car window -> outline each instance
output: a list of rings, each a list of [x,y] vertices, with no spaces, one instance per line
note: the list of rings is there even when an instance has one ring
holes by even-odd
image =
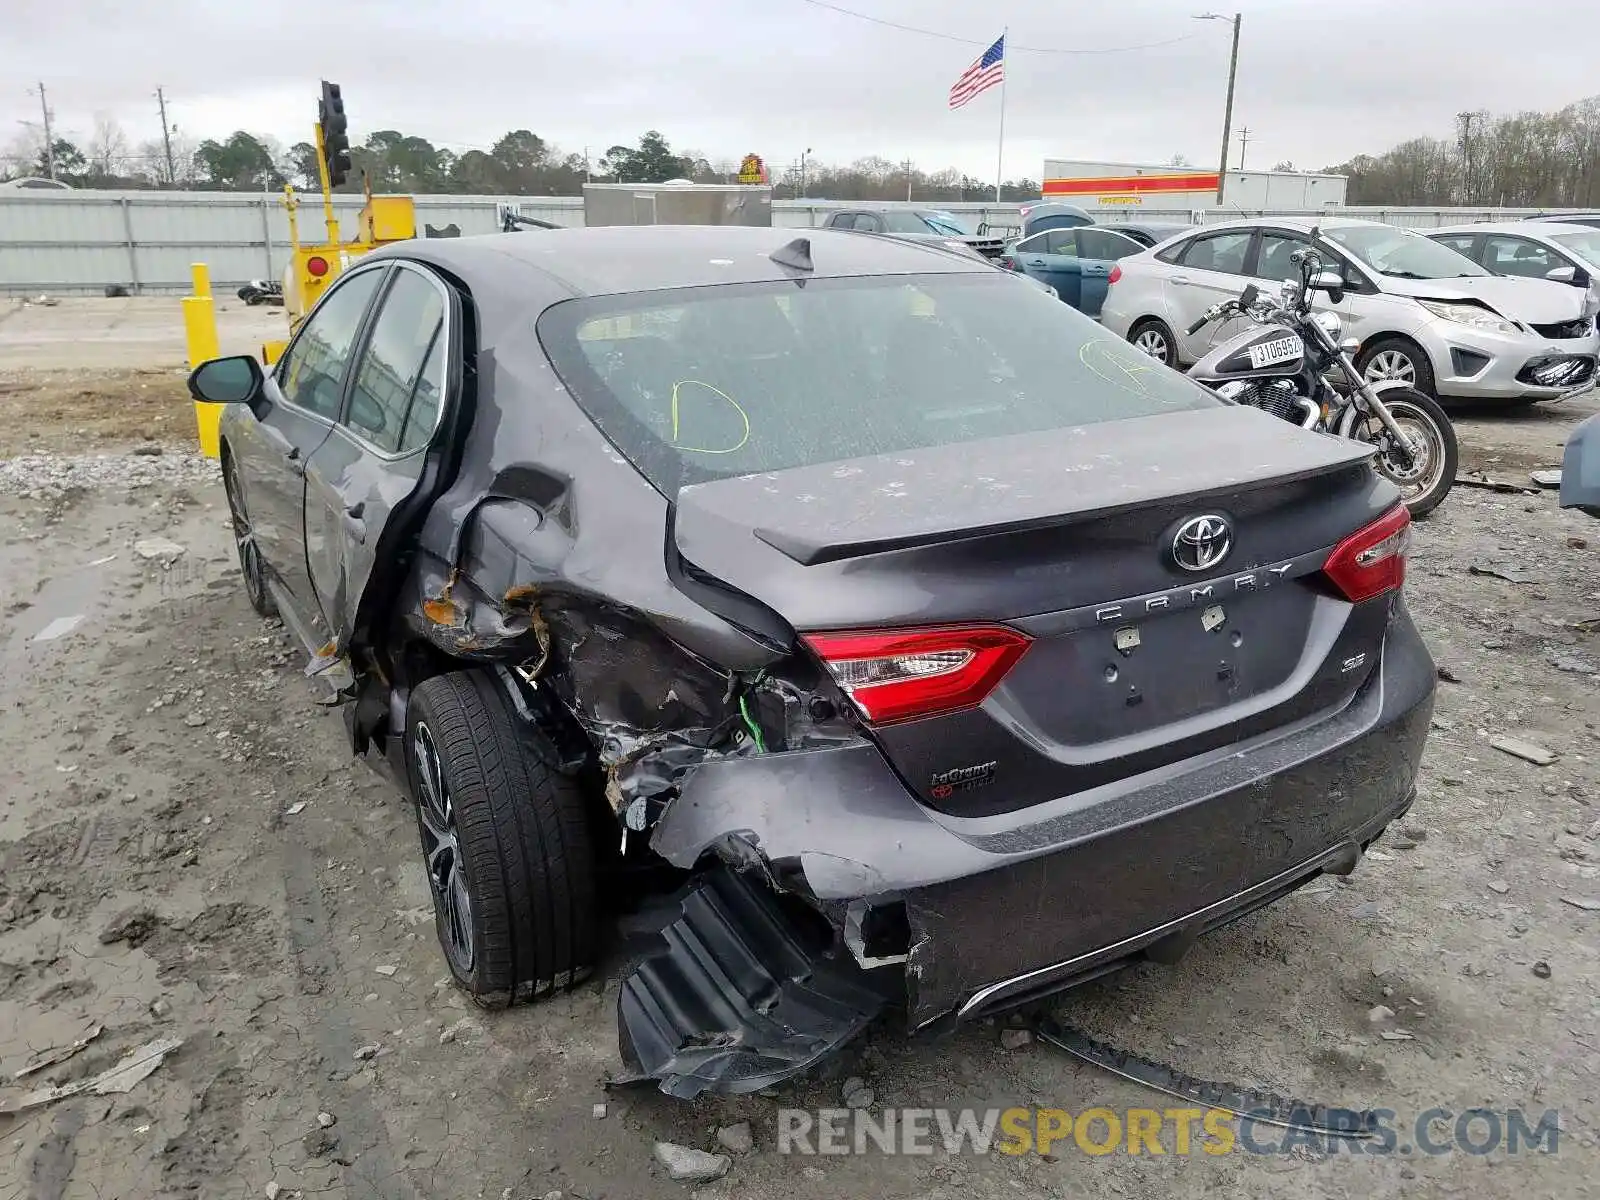
[[[1483,265],[1500,274],[1538,278],[1543,278],[1547,272],[1558,267],[1570,265],[1554,251],[1529,239],[1504,235],[1490,235],[1485,239]]]
[[[1072,229],[1059,229],[1046,232],[1043,236],[1046,240],[1045,250],[1050,253],[1071,256],[1075,256],[1079,253],[1077,237],[1077,231]]]
[[[1367,266],[1383,275],[1395,278],[1426,279],[1480,277],[1490,273],[1464,255],[1414,231],[1381,224],[1343,226],[1323,230],[1323,235],[1350,253]]]
[[[1196,237],[1188,244],[1179,261],[1186,267],[1243,275],[1247,251],[1253,234],[1253,230],[1238,230]]]
[[[1550,234],[1551,239],[1574,253],[1592,267],[1600,267],[1600,230],[1587,230],[1580,232]]]
[[[339,413],[343,376],[363,317],[384,272],[378,269],[359,272],[337,283],[310,315],[277,366],[277,380],[285,401],[333,421]]]
[[[1013,253],[1049,253],[1049,233],[1039,233],[1015,243],[1011,251]]]
[[[929,234],[934,232],[921,216],[913,212],[900,210],[874,214],[882,223],[882,228],[887,232],[901,234]]]
[[[355,376],[345,423],[362,438],[385,453],[400,450],[408,414],[425,367],[443,324],[444,301],[438,287],[419,271],[401,268],[383,300]],[[420,438],[424,443],[431,431],[431,422]]]
[[[1259,278],[1276,282],[1291,278],[1298,279],[1300,275],[1299,267],[1289,261],[1295,251],[1307,248],[1310,242],[1307,238],[1286,233],[1263,231],[1254,275]],[[1337,269],[1338,263],[1330,263],[1330,268]]]
[[[1078,236],[1078,252],[1084,258],[1107,261],[1119,259],[1141,251],[1145,248],[1126,235],[1111,231],[1086,227],[1076,231]]]
[[[538,319],[538,336],[563,382],[592,420],[653,484],[671,498],[682,486],[725,477],[1209,406],[1217,399],[1185,377],[1159,366],[1050,296],[1003,271],[811,279],[802,290],[787,283],[749,283],[575,299],[552,306]]]
[[[1473,257],[1472,252],[1476,234],[1466,234],[1440,235],[1431,235],[1434,241],[1468,257]]]

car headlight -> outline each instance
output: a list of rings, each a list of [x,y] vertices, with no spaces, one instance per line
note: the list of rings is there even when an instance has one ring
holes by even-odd
[[[1479,305],[1468,303],[1450,301],[1419,299],[1418,303],[1427,311],[1440,318],[1473,328],[1498,333],[1520,333],[1518,326],[1495,313]]]

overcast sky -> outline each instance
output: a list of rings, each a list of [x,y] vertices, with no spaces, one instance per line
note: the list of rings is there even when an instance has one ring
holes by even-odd
[[[243,128],[291,143],[308,138],[321,77],[343,84],[353,142],[375,129],[396,128],[456,150],[487,146],[507,129],[527,127],[566,150],[594,153],[658,127],[675,147],[722,159],[754,150],[777,169],[810,147],[816,160],[841,164],[869,154],[993,178],[1000,106],[998,89],[952,114],[945,103],[950,84],[983,48],[861,21],[803,0],[300,0],[0,0],[0,148],[40,115],[31,80],[44,80],[59,133],[86,143],[98,112],[115,115],[134,143],[159,134],[154,87],[166,88],[170,119],[196,140]],[[1244,12],[1235,125],[1250,129],[1247,165],[1267,167],[1284,158],[1313,169],[1420,134],[1449,135],[1456,111],[1554,109],[1596,92],[1593,19],[1569,2],[1521,0],[1509,11],[1472,0],[1249,0]],[[1218,150],[1228,56],[1228,22],[1192,20],[1203,2],[1147,0],[1071,4],[1056,0],[837,0],[842,7],[984,43],[1010,28],[1004,165],[1007,177],[1039,178],[1045,156],[1146,163],[1182,154],[1199,166],[1213,166]],[[1170,44],[1124,53],[1037,53],[1023,47],[1097,51],[1160,42]],[[1510,24],[1542,30],[1524,42]]]

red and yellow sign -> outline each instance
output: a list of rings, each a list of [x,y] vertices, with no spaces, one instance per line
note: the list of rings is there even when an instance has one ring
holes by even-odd
[[[760,157],[752,152],[744,156],[739,169],[738,179],[741,184],[765,184],[769,182],[768,172],[766,166]]]
[[[1145,174],[1113,176],[1046,179],[1041,187],[1044,196],[1076,196],[1118,194],[1127,195],[1166,193],[1216,191],[1220,179],[1216,172],[1154,172]]]

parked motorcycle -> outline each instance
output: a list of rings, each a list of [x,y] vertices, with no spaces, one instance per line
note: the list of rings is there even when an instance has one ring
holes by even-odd
[[[237,296],[249,306],[255,306],[263,304],[283,305],[284,299],[281,282],[259,279],[252,279],[238,289]]]
[[[1399,488],[1412,516],[1422,516],[1436,508],[1453,486],[1459,454],[1453,423],[1434,399],[1397,381],[1366,382],[1351,361],[1359,347],[1354,339],[1341,340],[1342,322],[1335,312],[1311,313],[1311,296],[1318,291],[1327,292],[1335,304],[1342,298],[1344,281],[1340,273],[1324,270],[1320,254],[1309,248],[1294,252],[1290,261],[1300,268],[1300,278],[1283,281],[1276,299],[1250,284],[1239,297],[1212,306],[1187,330],[1192,337],[1212,321],[1242,315],[1258,325],[1215,348],[1191,368],[1190,376],[1227,399],[1259,409],[1307,428],[1369,443],[1376,448],[1375,468]],[[1335,366],[1339,367],[1348,390],[1336,389],[1325,376]]]

